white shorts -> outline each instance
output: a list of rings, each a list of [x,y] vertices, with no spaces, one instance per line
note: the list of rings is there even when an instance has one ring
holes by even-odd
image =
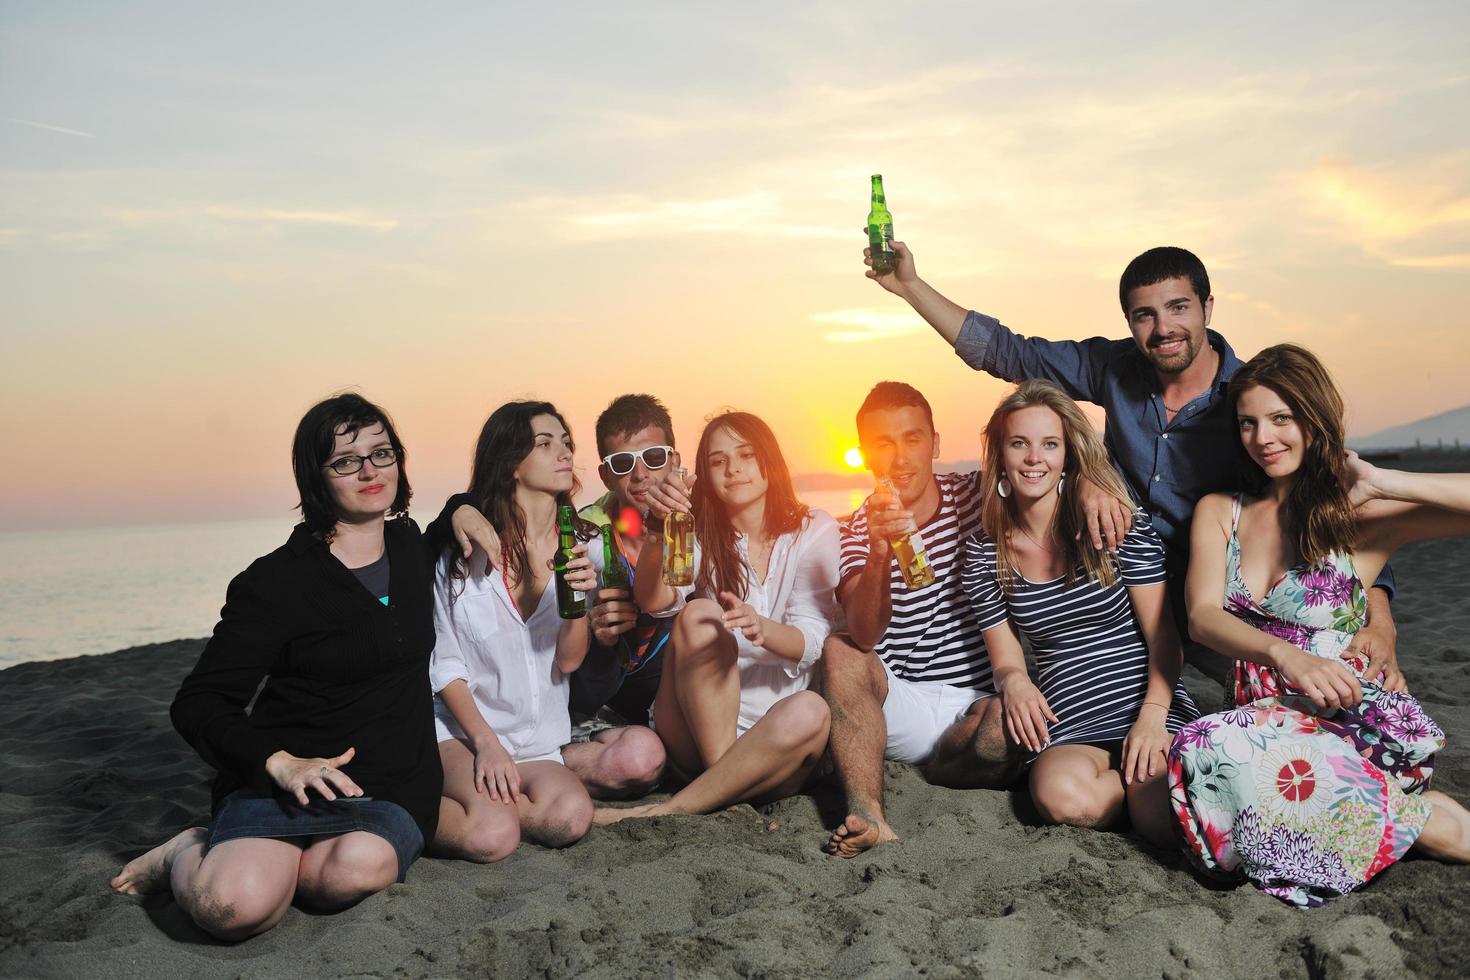
[[[442,701],[435,698],[435,722],[437,743],[453,739],[459,741],[469,748],[469,741],[447,707],[443,705]],[[539,761],[549,761],[564,764],[560,747],[553,750],[548,747],[543,751],[527,750],[517,750],[497,734],[497,738],[516,764]]]
[[[943,732],[965,715],[971,705],[980,700],[993,696],[992,692],[953,686],[939,682],[921,682],[898,678],[884,662],[883,668],[887,677],[888,693],[882,707],[887,733],[884,758],[909,764],[919,764],[928,759]]]

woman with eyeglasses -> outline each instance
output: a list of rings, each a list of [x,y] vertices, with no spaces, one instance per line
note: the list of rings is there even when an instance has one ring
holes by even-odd
[[[789,471],[770,426],[750,413],[726,412],[707,423],[696,453],[696,479],[691,491],[674,471],[648,492],[650,515],[633,585],[640,607],[676,619],[653,711],[655,729],[667,746],[671,762],[693,780],[665,803],[596,811],[598,823],[670,813],[708,813],[743,801],[766,802],[796,794],[811,776],[826,747],[830,718],[826,702],[808,686],[835,617],[839,534],[830,514],[804,506],[796,497]],[[663,582],[661,521],[676,509],[694,515],[696,537],[693,586],[674,587]]]
[[[273,928],[293,902],[317,911],[339,911],[403,878],[438,825],[442,776],[429,691],[429,658],[435,642],[431,605],[432,563],[422,535],[406,512],[411,494],[403,446],[387,413],[360,396],[346,393],[314,405],[297,425],[292,459],[303,519],[283,547],[259,559],[232,581],[215,632],[173,702],[170,715],[177,730],[218,772],[213,789],[213,819],[209,828],[190,828],[128,864],[111,883],[116,890],[133,895],[169,888],[199,928],[222,940],[238,941]]]
[[[572,467],[574,443],[561,414],[549,402],[515,401],[498,407],[483,425],[475,451],[468,497],[495,529],[501,554],[498,568],[478,555],[446,553],[439,562],[433,594],[436,641],[431,672],[439,753],[444,769],[444,791],[435,850],[481,863],[503,860],[525,839],[551,848],[577,842],[590,828],[594,804],[583,782],[566,766],[560,751],[571,739],[567,678],[585,658],[589,640],[587,618],[560,619],[551,560],[558,547],[558,508],[570,504],[580,488]],[[585,542],[597,529],[578,519],[578,541],[566,580],[577,592],[590,593],[597,584]]]

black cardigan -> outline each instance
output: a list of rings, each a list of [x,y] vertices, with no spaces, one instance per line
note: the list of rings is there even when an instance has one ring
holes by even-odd
[[[385,540],[390,566],[390,605],[384,607],[304,524],[297,526],[284,546],[257,560],[231,582],[220,621],[193,671],[186,677],[169,711],[175,728],[219,773],[212,790],[215,810],[229,793],[245,787],[258,794],[283,796],[265,771],[265,759],[280,749],[299,757],[333,757],[352,745],[357,753],[343,769],[369,796],[404,806],[429,843],[437,825],[442,772],[436,739],[428,667],[435,640],[432,612],[433,556],[416,524],[405,516],[385,523]],[[249,714],[245,710],[263,679],[267,680]]]

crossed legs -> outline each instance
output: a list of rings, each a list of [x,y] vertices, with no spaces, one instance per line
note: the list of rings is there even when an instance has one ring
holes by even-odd
[[[564,765],[550,761],[536,761],[517,764],[521,780],[519,800],[508,803],[491,800],[487,793],[476,791],[473,778],[474,754],[457,738],[438,743],[444,771],[444,787],[440,802],[440,818],[432,849],[438,854],[485,864],[506,858],[524,839],[549,847],[563,847],[580,840],[591,826],[592,801],[581,781]]]
[[[113,889],[125,894],[144,894],[170,888],[181,907],[201,929],[220,940],[239,941],[264,932],[277,925],[293,901],[324,912],[344,909],[391,885],[398,877],[397,856],[391,845],[378,835],[362,831],[297,840],[287,839],[245,838],[227,841],[207,850],[208,832],[202,828],[190,828],[131,862],[111,882]]]
[[[654,710],[656,728],[676,766],[700,775],[666,802],[639,807],[597,810],[596,822],[607,825],[629,817],[679,813],[708,813],[742,801],[758,802],[782,798],[800,790],[814,769],[828,740],[829,714],[823,699],[812,691],[799,691],[780,700],[742,736],[737,738],[740,692],[736,642],[720,621],[720,607],[709,599],[695,599],[678,615],[665,659]]]

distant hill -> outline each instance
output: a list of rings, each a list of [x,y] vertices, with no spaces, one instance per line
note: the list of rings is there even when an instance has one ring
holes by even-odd
[[[1360,438],[1349,438],[1351,448],[1377,450],[1412,447],[1418,444],[1426,448],[1442,445],[1447,448],[1457,446],[1470,446],[1470,404],[1455,409],[1406,424],[1385,429]]]

